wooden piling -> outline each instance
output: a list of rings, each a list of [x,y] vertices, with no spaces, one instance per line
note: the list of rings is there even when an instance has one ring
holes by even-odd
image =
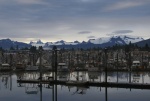
[[[104,51],[105,53],[105,83],[107,83],[107,49],[106,47]]]

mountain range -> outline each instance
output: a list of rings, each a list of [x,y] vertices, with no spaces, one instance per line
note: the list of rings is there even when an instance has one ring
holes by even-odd
[[[58,41],[54,42],[48,42],[44,43],[40,40],[39,40],[36,42],[31,41],[29,44],[21,42],[13,41],[9,39],[4,39],[0,40],[0,47],[2,47],[4,49],[10,49],[10,47],[17,48],[15,47],[22,48],[26,47],[28,48],[32,46],[36,46],[37,47],[41,46],[46,49],[47,48],[53,48],[51,47],[56,46],[60,48],[83,48],[85,49],[95,47],[100,47],[102,48],[115,45],[117,44],[121,45],[125,45],[130,43],[130,42],[138,45],[141,46],[145,45],[147,43],[149,44],[150,39],[145,40],[141,37],[131,36],[123,35],[119,35],[121,36],[117,36],[103,37],[95,39],[90,39],[87,41],[83,41],[81,42],[77,41],[71,42],[67,42],[63,40]]]
[[[90,39],[86,42],[87,41],[78,42],[80,41],[68,42],[67,42],[63,40],[58,41],[54,42],[48,42],[44,43],[40,40],[36,41],[38,42],[32,42],[31,40],[30,45],[38,47],[40,46],[47,47],[51,47],[51,48],[55,45],[60,48],[86,48],[99,47],[103,48],[106,47],[116,45],[116,44],[123,45],[129,44],[130,42],[132,43],[141,42],[139,41],[143,41],[145,40],[141,37],[129,36],[123,35],[119,35],[121,36],[115,36],[105,37],[94,39]]]

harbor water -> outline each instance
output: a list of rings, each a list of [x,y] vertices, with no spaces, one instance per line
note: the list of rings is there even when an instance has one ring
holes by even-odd
[[[0,100],[3,101],[148,101],[149,98],[150,100],[150,89],[131,88],[113,87],[103,87],[97,86],[99,87],[93,86],[69,86],[58,84],[53,84],[33,83],[20,83],[16,81],[19,79],[36,80],[38,79],[40,74],[37,72],[1,72],[0,75]],[[133,73],[125,72],[108,72],[107,81],[107,82],[120,83],[121,83],[144,84],[146,84],[144,85],[150,84],[150,73],[148,72],[131,72]],[[105,82],[105,73],[103,72],[88,72],[82,71],[84,72],[74,72],[70,73],[62,72],[58,73],[57,78],[58,80],[63,81],[76,81],[78,77],[79,82],[80,81],[99,82]],[[51,76],[53,72],[45,72],[47,73],[42,73],[42,79],[46,79],[47,76]]]

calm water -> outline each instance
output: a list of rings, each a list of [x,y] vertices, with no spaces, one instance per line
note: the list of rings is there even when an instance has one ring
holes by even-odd
[[[36,79],[39,77],[39,73],[35,72],[23,72],[21,73],[0,73],[0,101],[148,101],[149,98],[150,100],[150,91],[148,88],[147,90],[143,89],[144,90],[140,89],[120,88],[116,88],[96,87],[77,87],[73,86],[71,87],[59,85],[50,86],[47,84],[43,84],[41,88],[39,85],[41,84],[21,84],[17,83],[17,80],[19,76],[23,79]],[[126,72],[112,72],[108,73],[108,79],[107,77],[108,82],[118,82],[145,83],[149,83],[150,85],[150,73],[146,72],[142,72],[138,73],[135,72],[130,74]],[[90,73],[86,72],[75,72],[71,73],[58,73],[58,79],[61,80],[76,80],[78,74],[79,80],[83,80],[97,82],[104,82],[105,78],[105,73],[101,73],[93,72]],[[47,75],[48,76],[53,75],[51,74],[53,73],[49,72],[47,73],[43,73],[43,79],[45,79]]]

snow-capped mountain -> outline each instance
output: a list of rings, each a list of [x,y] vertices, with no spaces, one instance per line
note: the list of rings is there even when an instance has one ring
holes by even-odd
[[[100,47],[102,48],[110,46],[110,47],[117,44],[124,45],[129,44],[130,42],[132,43],[134,43],[141,42],[139,43],[143,45],[144,43],[143,44],[144,39],[141,37],[129,36],[123,35],[125,36],[121,35],[123,36],[119,36],[103,37],[95,39],[90,39],[87,41],[83,41],[81,42],[77,41],[71,42],[67,42],[63,40],[58,41],[54,42],[48,42],[44,43],[40,40],[39,40],[36,42],[31,41],[29,44],[28,44],[21,42],[13,41],[9,39],[1,39],[0,42],[0,47],[2,47],[4,49],[10,49],[10,47],[17,48],[17,47],[20,48],[35,46],[38,48],[40,46],[42,46],[44,49],[51,48],[55,45],[59,48],[85,48]]]
[[[132,43],[134,43],[145,40],[141,37],[138,37],[132,36],[120,35],[122,36],[118,36],[104,37],[96,39],[91,39],[87,42],[90,42],[94,44],[102,44],[110,42],[115,42],[117,44],[129,44],[131,42]]]
[[[30,45],[38,47],[39,46],[43,46],[48,47],[46,46],[51,46],[58,45],[56,46],[61,45],[76,45],[81,43],[78,41],[71,42],[67,42],[63,40],[59,40],[61,41],[51,42],[45,42],[47,43],[40,42],[40,44],[37,40],[37,42],[32,42],[32,41],[29,43]]]
[[[29,44],[33,46],[39,47],[40,46],[44,47],[45,46],[45,42],[44,44],[40,39],[36,42],[31,41]]]
[[[81,42],[77,41],[71,42],[67,42],[63,40],[58,41],[54,42],[48,42],[44,43],[40,40],[39,40],[36,42],[30,42],[30,45],[38,47],[40,46],[47,47],[51,47],[55,45],[59,47],[76,47],[80,46],[83,47],[87,47],[91,46],[90,47],[94,46],[103,47],[112,46],[116,44],[125,45],[125,44],[129,44],[130,42],[132,43],[134,43],[145,40],[141,37],[138,37],[132,36],[120,35],[122,36],[117,36],[103,37],[95,39],[89,39],[86,43],[86,41]]]

